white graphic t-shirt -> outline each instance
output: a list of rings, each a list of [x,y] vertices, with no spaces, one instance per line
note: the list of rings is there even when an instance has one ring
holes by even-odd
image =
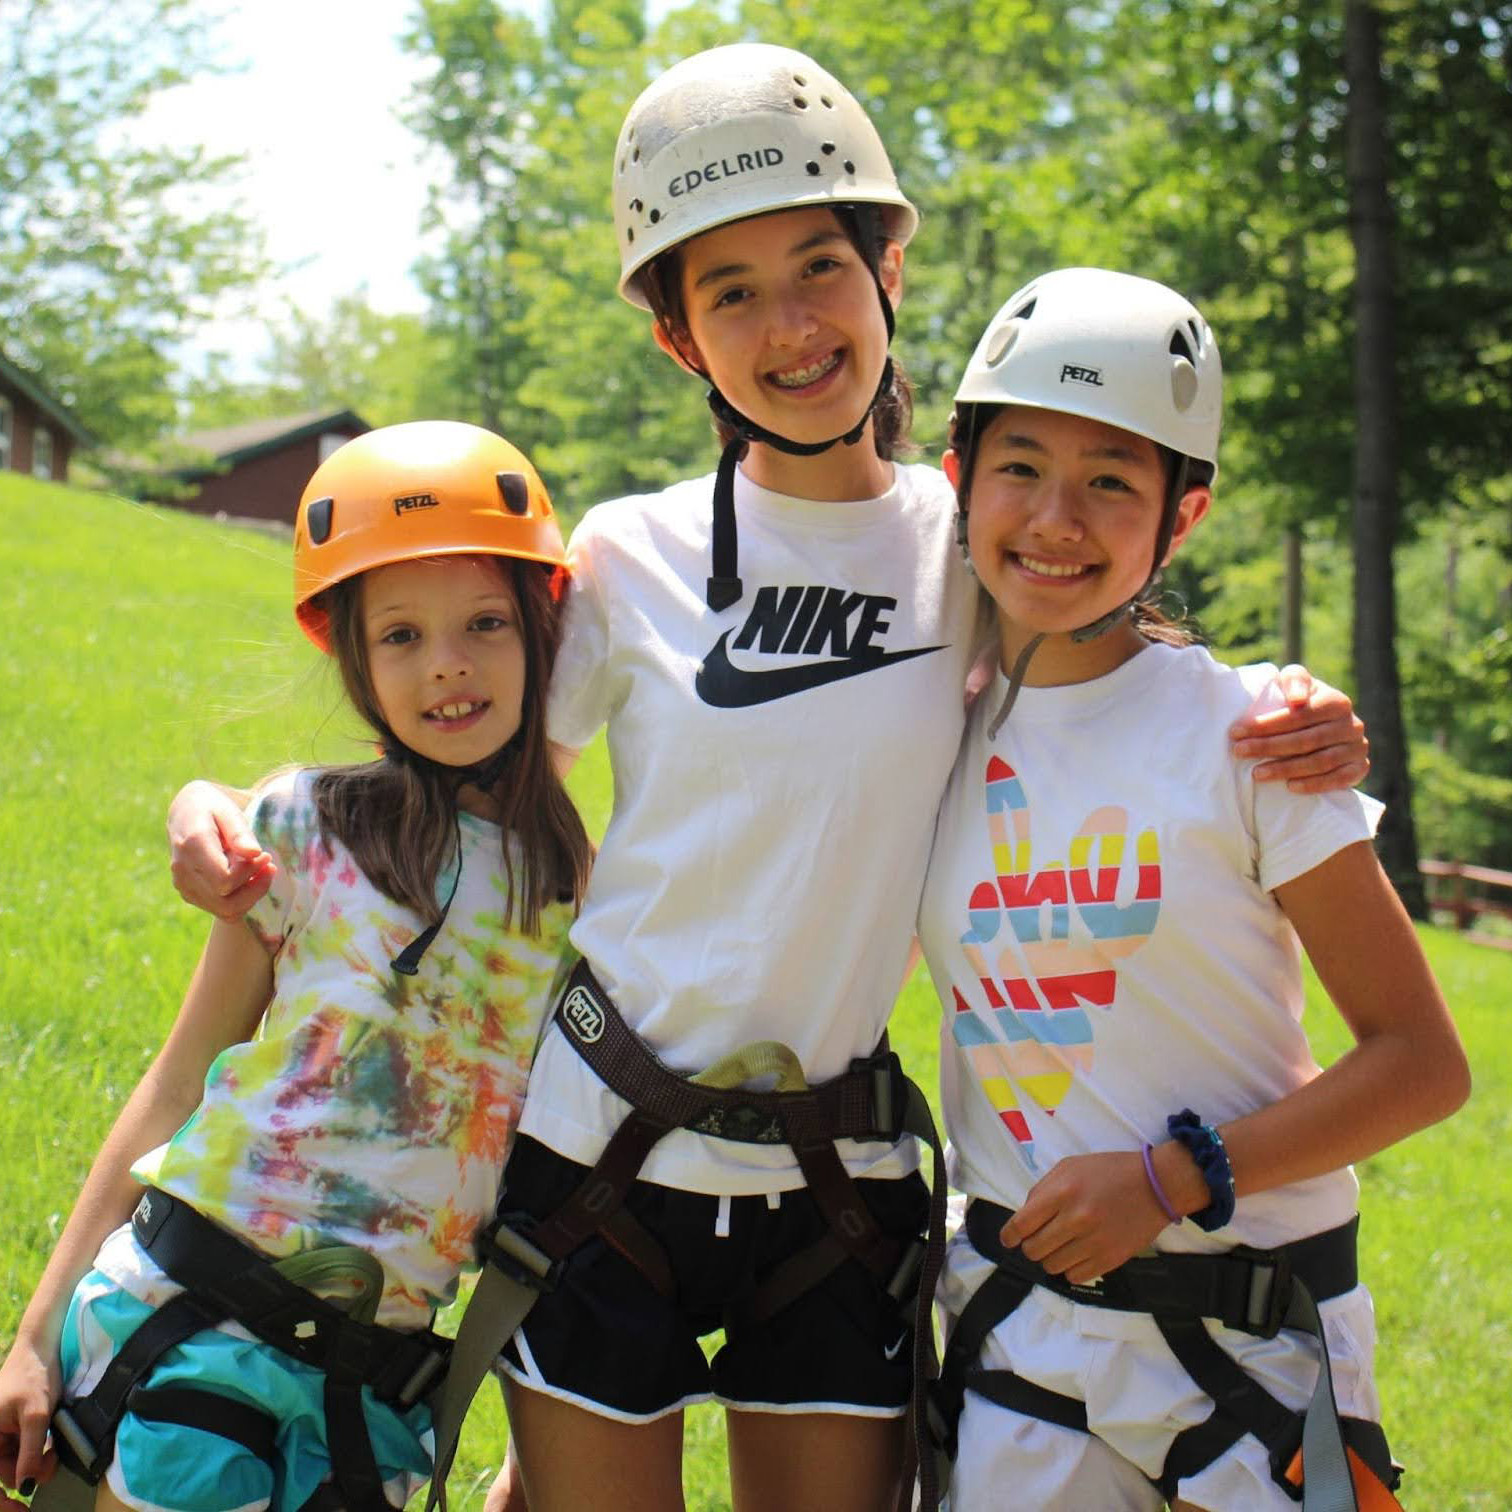
[[[615,806],[573,936],[629,1024],[674,1070],[696,1072],[751,1040],[779,1040],[794,1049],[811,1083],[830,1078],[876,1047],[901,984],[938,802],[962,732],[964,683],[980,618],[980,595],[953,539],[954,495],[934,468],[897,466],[894,486],[878,499],[814,502],[771,493],[736,475],[741,600],[722,612],[709,609],[711,476],[593,508],[575,531],[565,638],[553,679],[549,732],[556,742],[579,748],[607,723]],[[549,1031],[535,1067],[520,1129],[572,1159],[591,1162],[626,1114],[626,1105],[606,1090],[559,1031]],[[736,1194],[797,1188],[803,1181],[788,1147],[738,1144],[677,1131],[654,1149],[641,1175],[686,1190]],[[912,1150],[842,1147],[851,1170],[894,1175],[912,1164]]]
[[[1069,1154],[1138,1148],[1167,1139],[1166,1116],[1188,1106],[1214,1125],[1274,1102],[1319,1073],[1302,1028],[1303,999],[1299,944],[1271,891],[1373,832],[1380,805],[1353,792],[1304,797],[1252,778],[1252,765],[1231,760],[1226,730],[1273,674],[1271,667],[1225,668],[1200,649],[1150,645],[1106,677],[1071,686],[1024,689],[995,741],[985,733],[1007,690],[1001,673],[978,701],[942,806],[919,919],[919,935],[943,1009],[940,1066],[954,1186],[1015,1209],[1038,1179]],[[1232,1224],[1208,1237],[1189,1223],[1163,1231],[1160,1248],[1268,1247],[1338,1225],[1356,1211],[1356,1177],[1347,1169],[1240,1199]]]

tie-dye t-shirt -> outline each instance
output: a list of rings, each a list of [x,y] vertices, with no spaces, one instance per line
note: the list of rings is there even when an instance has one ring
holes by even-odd
[[[1166,1116],[1188,1106],[1215,1124],[1270,1104],[1319,1074],[1304,1032],[1300,945],[1271,891],[1372,833],[1380,805],[1353,792],[1306,796],[1252,778],[1253,763],[1231,760],[1226,729],[1270,678],[1271,667],[1229,670],[1198,647],[1176,649],[1156,643],[1103,678],[1067,687],[1026,687],[994,740],[986,732],[1007,690],[1001,673],[976,704],[941,811],[920,916],[919,936],[942,1007],[941,1074],[953,1183],[968,1193],[1017,1208],[1037,1179],[1068,1154],[1139,1148],[1166,1139]],[[1240,1199],[1233,1222],[1209,1239],[1188,1223],[1163,1231],[1161,1248],[1273,1245],[1340,1224],[1356,1210],[1356,1178],[1346,1169]]]
[[[279,875],[247,919],[275,958],[275,995],[256,1038],[221,1052],[207,1074],[203,1103],[171,1141],[136,1162],[137,1178],[173,1193],[274,1257],[335,1243],[360,1246],[382,1262],[386,1282],[379,1321],[414,1327],[452,1296],[460,1270],[472,1261],[475,1231],[490,1213],[523,1098],[528,1070],[571,920],[571,906],[556,903],[543,910],[539,938],[506,927],[501,837],[498,826],[461,814],[462,874],[447,920],[411,978],[395,972],[389,963],[423,928],[421,919],[375,890],[340,843],[321,843],[312,796],[312,772],[277,778],[258,793],[248,812],[259,841],[276,857]],[[444,901],[453,873],[444,867],[437,890]]]

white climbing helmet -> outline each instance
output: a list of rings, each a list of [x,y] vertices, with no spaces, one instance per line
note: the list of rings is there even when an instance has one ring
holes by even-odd
[[[718,47],[681,60],[649,85],[628,111],[616,148],[613,182],[614,221],[621,262],[619,291],[631,304],[650,309],[638,275],[658,255],[700,233],[757,213],[817,204],[873,203],[882,208],[886,236],[905,245],[918,225],[918,213],[901,192],[881,139],[864,109],[841,83],[806,55],[777,45],[746,43]]]
[[[1047,273],[1022,287],[996,313],[972,356],[955,396],[956,405],[1015,404],[1067,412],[1116,426],[1216,467],[1222,415],[1222,369],[1215,339],[1203,317],[1187,299],[1156,281],[1094,268],[1069,268]]]

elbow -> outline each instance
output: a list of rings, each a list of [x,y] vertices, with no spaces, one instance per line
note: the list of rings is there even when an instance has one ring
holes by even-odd
[[[1461,1044],[1456,1036],[1437,1058],[1437,1064],[1431,1078],[1424,1078],[1425,1125],[1441,1121],[1451,1116],[1464,1106],[1472,1091],[1472,1077],[1468,1059]]]

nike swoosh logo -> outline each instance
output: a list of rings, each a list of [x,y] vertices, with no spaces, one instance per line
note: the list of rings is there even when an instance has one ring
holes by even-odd
[[[906,1329],[890,1347],[884,1346],[883,1353],[886,1360],[891,1361],[896,1358],[907,1337]]]
[[[741,708],[772,701],[945,649],[940,645],[895,652],[874,652],[822,662],[763,670],[748,670],[735,667],[728,658],[727,644],[734,630],[726,631],[701,664],[695,680],[695,690],[704,703],[717,708]]]

